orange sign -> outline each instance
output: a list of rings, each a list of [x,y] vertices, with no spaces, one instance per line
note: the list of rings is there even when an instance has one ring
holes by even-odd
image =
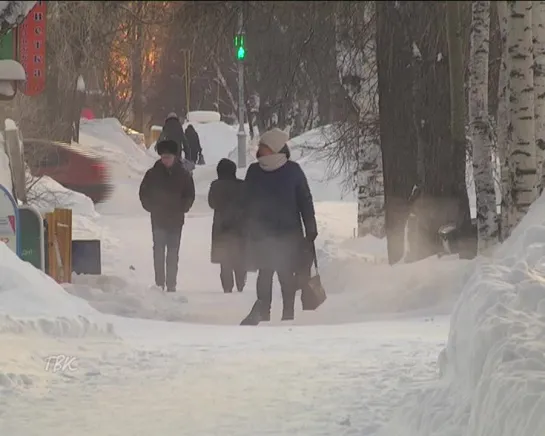
[[[36,4],[26,17],[22,24],[17,27],[17,49],[19,61],[25,70],[27,78],[26,82],[21,86],[21,90],[25,95],[32,96],[38,95],[45,89],[46,77],[46,15],[47,9],[45,1],[37,1]]]

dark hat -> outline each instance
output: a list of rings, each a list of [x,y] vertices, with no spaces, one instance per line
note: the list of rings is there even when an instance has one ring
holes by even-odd
[[[158,142],[156,147],[158,155],[168,154],[177,155],[178,150],[178,146],[176,142],[172,140],[163,140],[159,142]]]
[[[219,178],[225,179],[232,178],[236,178],[236,172],[237,168],[235,162],[229,159],[224,158],[219,161],[217,168],[217,173]]]

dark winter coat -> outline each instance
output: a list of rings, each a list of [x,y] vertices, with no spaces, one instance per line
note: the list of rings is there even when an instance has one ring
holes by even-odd
[[[244,182],[236,177],[236,164],[228,159],[221,159],[217,166],[218,179],[211,184],[208,196],[208,204],[214,211],[214,216],[212,230],[212,236],[211,259],[212,263],[219,263],[242,269],[245,262],[243,254],[244,250],[244,243],[245,215],[244,208],[245,190]]]
[[[188,125],[185,131],[185,135],[187,140],[188,146],[188,154],[186,151],[185,156],[186,158],[194,163],[198,162],[199,157],[202,153],[202,149],[199,138],[198,134],[192,125]]]
[[[176,160],[172,167],[168,170],[159,159],[153,167],[148,170],[145,175],[140,186],[139,195],[143,208],[151,214],[152,225],[160,228],[169,229],[176,228],[184,224],[185,215],[191,208],[195,199],[195,188],[193,179],[189,172],[183,168],[180,162]]]
[[[186,157],[189,151],[188,143],[182,126],[180,122],[177,118],[168,118],[165,122],[161,133],[157,142],[164,140],[172,140],[176,142],[178,146],[178,150],[177,157],[180,158],[183,150]]]
[[[212,230],[211,259],[211,263],[234,265],[245,265],[244,254],[245,237],[244,239],[245,220],[244,205],[245,186],[244,181],[235,177],[229,178],[219,178],[211,183],[208,198],[209,205],[214,211]]]
[[[302,169],[296,162],[290,161],[277,170],[269,172],[262,170],[257,162],[249,166],[246,176],[248,228],[246,251],[247,269],[253,271],[260,269],[268,269],[285,272],[290,271],[294,272],[299,269],[302,252],[307,249],[308,244],[305,239],[303,231],[303,224],[306,234],[317,234],[317,228],[313,201],[307,179]]]

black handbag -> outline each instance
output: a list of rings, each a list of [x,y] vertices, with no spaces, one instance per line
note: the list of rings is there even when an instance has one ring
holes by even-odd
[[[314,243],[312,243],[311,251],[313,263],[315,268],[315,274],[310,273],[303,276],[299,276],[299,281],[302,293],[301,294],[302,309],[305,311],[311,311],[315,310],[323,304],[327,298],[325,290],[322,284],[318,269],[316,252]]]

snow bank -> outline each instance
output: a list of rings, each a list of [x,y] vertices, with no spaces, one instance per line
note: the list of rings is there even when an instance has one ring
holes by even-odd
[[[29,202],[40,210],[41,213],[51,212],[56,208],[67,208],[72,209],[73,213],[94,218],[99,217],[91,199],[83,194],[67,189],[54,180],[47,176],[43,176],[36,181],[29,189]]]
[[[292,159],[298,162],[303,168],[307,176],[315,201],[336,201],[340,200],[349,201],[356,201],[356,197],[355,192],[343,186],[343,179],[342,175],[338,176],[332,174],[328,164],[324,159],[320,152],[320,148],[333,140],[334,136],[331,131],[331,126],[327,126],[311,130],[299,136],[293,138],[288,142],[292,155]]]
[[[408,399],[399,416],[384,431],[383,435],[455,436],[459,435],[476,436],[540,436],[545,426],[545,303],[545,200],[544,195],[531,208],[529,213],[509,238],[498,250],[490,261],[476,260],[472,273],[466,282],[451,319],[451,327],[447,348],[440,356],[439,363],[443,379],[420,389],[416,396]]]
[[[166,295],[161,291],[154,291],[147,286],[116,276],[103,275],[99,276],[79,275],[73,274],[73,284],[63,284],[64,288],[69,293],[84,299],[94,308],[102,313],[132,318],[155,319],[169,321],[183,321],[188,319],[187,310],[187,299],[181,294]]]
[[[152,165],[154,161],[145,148],[136,144],[125,132],[123,127],[117,119],[111,118],[105,118],[107,119],[81,120],[80,131],[80,144],[85,147],[88,147],[105,159],[112,168],[112,178],[117,183],[124,180],[131,179],[140,179],[145,171]]]
[[[98,334],[113,335],[113,329],[108,323],[104,322],[102,315],[90,307],[88,303],[83,300],[68,294],[52,279],[28,263],[21,260],[4,245],[0,243],[0,333],[20,333],[26,331],[38,331],[45,334],[57,336],[67,336],[71,337]]]
[[[192,111],[187,114],[187,121],[190,123],[217,123],[221,121],[221,116],[218,112],[210,111]]]
[[[67,208],[72,210],[72,223],[73,239],[102,239],[104,236],[104,230],[96,223],[99,216],[91,199],[83,194],[67,189],[54,180],[47,176],[43,176],[35,181],[28,192],[28,197],[29,203],[37,208],[44,217],[46,213],[51,212],[56,208]]]

